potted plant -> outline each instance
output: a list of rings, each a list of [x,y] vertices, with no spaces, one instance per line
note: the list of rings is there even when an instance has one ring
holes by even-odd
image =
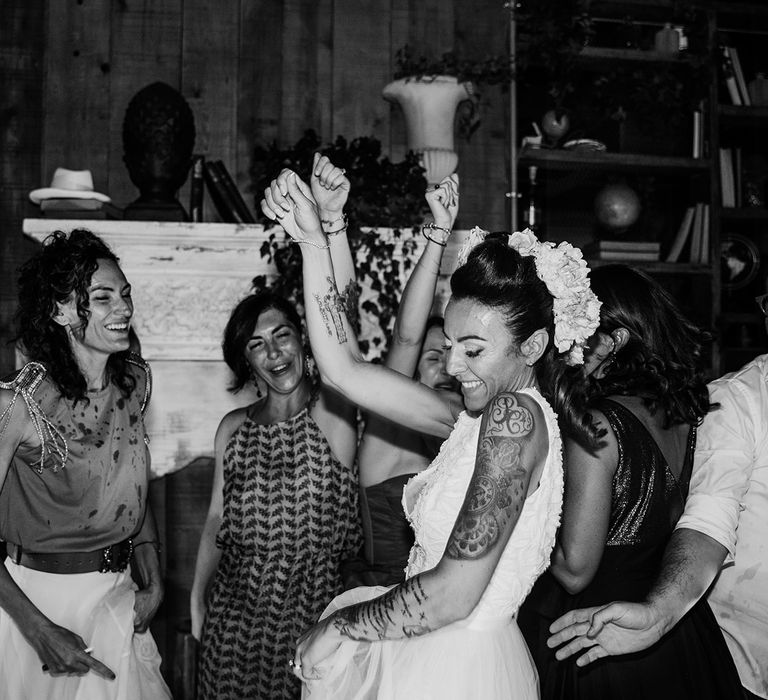
[[[345,169],[351,184],[351,194],[345,210],[348,217],[348,235],[362,292],[360,305],[361,317],[360,347],[369,359],[379,359],[387,346],[402,290],[421,242],[420,236],[413,236],[429,211],[424,198],[426,186],[423,169],[415,153],[409,152],[401,163],[394,163],[381,154],[381,143],[373,137],[362,137],[348,141],[339,135],[333,143],[323,145],[314,131],[308,130],[296,144],[283,149],[274,143],[268,147],[256,147],[250,172],[252,187],[256,197],[256,211],[260,212],[259,202],[264,190],[283,168],[290,168],[308,182],[315,151],[324,154],[336,165]],[[288,245],[281,230],[275,228],[260,253],[274,264],[278,275],[270,287],[303,308],[301,253],[296,246]],[[268,281],[266,275],[259,275],[252,281],[256,290],[265,287]],[[263,223],[273,224],[264,217]]]
[[[399,104],[405,116],[408,148],[420,155],[428,183],[435,184],[454,171],[458,161],[454,143],[454,125],[457,108],[464,102],[468,108],[459,115],[459,133],[468,139],[479,125],[478,108],[479,104],[478,85],[508,84],[512,74],[510,56],[488,57],[479,61],[462,60],[453,52],[446,53],[437,61],[424,56],[414,57],[407,45],[397,52],[394,80],[382,89],[385,99]]]

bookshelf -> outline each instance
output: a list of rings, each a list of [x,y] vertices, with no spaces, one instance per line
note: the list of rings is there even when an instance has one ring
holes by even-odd
[[[520,196],[525,204],[527,173],[534,167],[542,236],[554,241],[568,240],[585,247],[601,239],[658,243],[659,260],[642,260],[640,244],[634,260],[628,254],[626,262],[650,272],[671,291],[691,318],[715,335],[710,361],[710,376],[717,376],[768,349],[763,317],[749,306],[754,295],[766,291],[768,251],[768,104],[733,104],[724,74],[720,46],[729,45],[742,73],[736,86],[745,92],[758,71],[768,72],[768,6],[759,2],[686,2],[682,18],[680,3],[662,0],[621,2],[601,0],[590,5],[590,19],[595,30],[590,41],[577,52],[565,75],[570,90],[561,91],[562,106],[571,116],[571,131],[558,143],[535,147],[526,142],[517,155]],[[600,103],[600,77],[624,70],[629,77],[639,74],[659,76],[659,102],[675,103],[663,90],[674,84],[674,75],[689,76],[700,93],[697,106],[680,99],[684,128],[675,134],[671,150],[662,133],[640,146],[625,136],[629,119],[613,125],[614,133],[596,119],[578,121],[579,104]],[[642,203],[640,219],[626,230],[614,232],[601,227],[592,206],[596,195],[606,183],[627,183],[639,196]],[[755,170],[765,163],[765,178],[757,184],[764,200],[760,207],[745,201],[745,181],[733,175],[733,206],[724,207],[721,149],[738,149],[738,168],[746,162]],[[727,276],[741,263],[721,259],[721,249],[741,236],[752,242],[758,251],[759,269],[740,292]],[[522,136],[530,134],[526,127],[552,106],[552,90],[547,94],[518,90],[516,124]],[[654,50],[654,33],[668,21],[681,26],[689,42],[687,50],[671,54]],[[599,141],[606,150],[568,150],[563,143],[575,138]],[[616,262],[587,256],[592,267]],[[689,220],[682,247],[675,244],[685,227],[686,216]],[[631,29],[632,37],[623,45],[621,36]],[[653,93],[644,95],[647,104],[653,100]]]
[[[768,104],[756,104],[749,87],[756,74],[768,64],[768,8],[763,3],[717,3],[710,17],[713,46],[728,46],[732,62],[719,61],[713,81],[713,107],[709,135],[712,153],[718,156],[712,171],[712,240],[723,261],[713,276],[713,286],[717,291],[719,306],[716,320],[721,354],[721,370],[730,372],[768,349],[764,317],[756,310],[754,297],[767,291],[768,261],[768,116]]]

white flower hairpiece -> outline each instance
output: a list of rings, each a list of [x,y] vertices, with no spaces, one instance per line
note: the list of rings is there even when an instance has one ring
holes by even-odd
[[[599,325],[599,315],[601,303],[591,289],[588,277],[589,269],[579,249],[566,242],[562,242],[556,246],[551,242],[538,240],[530,229],[510,235],[507,244],[524,257],[533,256],[538,277],[542,280],[553,298],[554,332],[554,344],[560,353],[568,352],[567,363],[571,365],[584,364],[584,348],[588,339],[596,330]],[[484,240],[488,232],[475,226],[457,254],[457,265],[463,265],[474,247]]]

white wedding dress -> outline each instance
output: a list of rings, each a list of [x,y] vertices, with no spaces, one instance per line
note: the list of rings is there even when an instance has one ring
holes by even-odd
[[[345,641],[321,667],[323,678],[305,685],[302,697],[312,700],[534,700],[539,698],[537,673],[515,619],[519,607],[539,575],[547,568],[560,517],[563,489],[561,438],[554,411],[536,389],[524,389],[542,408],[548,428],[549,451],[537,490],[527,498],[522,513],[482,598],[468,618],[419,637],[375,642]],[[463,413],[432,464],[409,481],[404,490],[403,503],[416,535],[406,571],[407,579],[435,567],[440,560],[465,496],[474,465],[481,420]],[[336,597],[324,612],[323,617],[340,608],[379,596],[389,589],[379,586],[355,588]]]

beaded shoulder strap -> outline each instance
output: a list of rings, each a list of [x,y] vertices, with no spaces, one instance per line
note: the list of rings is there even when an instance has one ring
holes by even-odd
[[[11,390],[13,394],[7,406],[0,416],[0,439],[6,431],[14,408],[19,398],[24,402],[31,421],[40,441],[41,449],[40,459],[31,465],[36,472],[41,474],[49,462],[53,473],[64,467],[68,458],[68,446],[66,441],[54,424],[50,421],[34,398],[35,392],[46,375],[46,369],[41,363],[31,362],[25,365],[10,382],[0,381],[0,389]]]
[[[126,361],[130,364],[139,368],[143,371],[145,375],[144,392],[141,401],[141,411],[142,415],[145,413],[151,397],[152,391],[152,375],[150,366],[146,361],[137,354],[133,353],[129,353],[126,357]]]

